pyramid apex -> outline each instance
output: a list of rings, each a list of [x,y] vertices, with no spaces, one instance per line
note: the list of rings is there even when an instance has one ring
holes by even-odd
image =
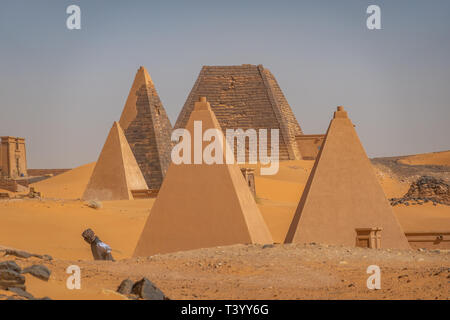
[[[344,109],[344,106],[337,106],[337,110],[334,114],[334,118],[348,118],[348,114],[347,113]]]
[[[153,86],[153,82],[147,70],[144,66],[140,66],[137,72],[137,74],[143,74],[144,78],[146,82],[150,81],[150,82]]]
[[[200,97],[198,102],[195,102],[194,109],[194,111],[205,110],[211,110],[211,107],[209,102],[208,102],[206,97]]]

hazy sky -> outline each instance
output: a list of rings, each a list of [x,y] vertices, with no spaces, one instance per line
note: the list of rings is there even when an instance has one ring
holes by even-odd
[[[173,125],[203,65],[263,64],[276,76],[305,134],[324,133],[337,104],[346,107],[369,156],[401,155],[450,149],[450,1],[382,1],[378,0],[304,1],[161,1],[64,0],[42,1],[1,0],[0,5],[0,134],[26,137],[29,168],[57,168],[74,167],[97,159],[112,123],[119,118],[138,67],[143,64],[150,73]],[[371,3],[381,6],[382,30],[367,30],[366,25],[366,9]],[[66,29],[66,7],[74,3],[81,7],[82,30]]]

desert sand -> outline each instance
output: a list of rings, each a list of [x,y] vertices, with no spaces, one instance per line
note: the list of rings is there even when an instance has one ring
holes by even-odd
[[[439,152],[420,154],[407,156],[399,160],[402,163],[412,165],[433,165],[450,166],[450,151],[443,151]]]
[[[240,245],[216,249],[212,248],[145,258],[130,259],[153,203],[155,199],[114,201],[104,201],[100,209],[89,208],[86,202],[79,200],[87,184],[95,162],[32,185],[45,196],[43,200],[17,199],[0,201],[0,245],[53,256],[54,261],[44,262],[53,272],[48,283],[27,275],[27,290],[37,297],[49,296],[54,299],[124,299],[114,292],[119,283],[128,276],[136,280],[145,275],[161,287],[171,298],[239,298],[243,299],[320,298],[398,298],[402,297],[449,298],[448,291],[445,297],[437,288],[441,285],[449,286],[440,276],[425,276],[440,267],[449,267],[449,253],[442,253],[438,256],[425,256],[423,264],[417,264],[417,251],[400,251],[394,254],[387,250],[382,251],[384,255],[398,255],[400,259],[382,259],[389,273],[385,280],[397,289],[382,293],[370,293],[363,285],[367,275],[355,276],[355,272],[376,256],[367,249],[324,248],[298,246],[309,258],[305,260],[298,256],[297,245],[276,245],[272,250],[274,260],[265,259],[260,247]],[[313,163],[309,161],[281,161],[279,173],[273,176],[260,176],[259,169],[255,171],[257,203],[276,243],[282,243],[296,208]],[[450,206],[425,204],[421,206],[397,206],[393,208],[405,232],[432,230],[450,231]],[[82,239],[81,232],[88,227],[92,228],[100,237],[113,248],[113,256],[120,261],[114,263],[93,261],[89,246]],[[376,172],[388,198],[403,195],[408,189],[408,183],[402,182],[386,173]],[[81,265],[83,272],[83,288],[79,291],[67,290],[65,286],[65,268],[72,264]],[[413,286],[403,281],[398,285],[402,262],[406,267],[405,274],[416,281]],[[15,260],[23,267],[37,262],[35,258],[26,259],[0,257],[0,261]],[[303,284],[294,288],[288,281],[288,274],[294,272]],[[260,260],[241,259],[247,250]],[[309,284],[310,279],[317,279],[318,287],[313,289]],[[320,256],[320,250],[328,250],[331,256]],[[420,288],[427,285],[433,287],[428,291]],[[340,265],[342,259],[352,263]],[[224,287],[219,289],[217,284],[223,281]],[[335,254],[343,250],[345,257]],[[355,294],[354,288],[348,286],[352,284],[358,289]],[[328,287],[337,289],[334,293]],[[283,251],[288,253],[283,259]],[[409,286],[413,289],[404,291]]]
[[[84,191],[85,190],[93,171],[96,163],[94,162],[73,169],[64,173],[43,181],[30,185],[40,192],[44,198],[69,199],[81,199]]]

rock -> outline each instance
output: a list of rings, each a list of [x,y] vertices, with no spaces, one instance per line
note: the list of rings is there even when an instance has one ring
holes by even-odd
[[[416,201],[417,204],[423,204],[419,201],[426,203],[431,201],[435,207],[438,204],[443,204],[450,205],[450,185],[444,180],[429,176],[421,176],[420,178],[411,184],[408,191],[402,198],[398,199],[392,198],[390,201],[393,206],[399,203],[405,203],[406,206],[409,200]]]
[[[25,290],[25,277],[19,273],[11,270],[0,270],[0,289],[9,289],[7,288],[15,287],[20,288]]]
[[[348,262],[346,261],[340,261],[339,264],[344,265],[348,264]]]
[[[15,261],[3,261],[5,262],[0,262],[0,270],[10,270],[14,271],[18,273],[21,273],[21,268],[17,265]]]
[[[23,297],[30,300],[34,300],[35,299],[34,296],[27,292],[23,289],[15,287],[11,287],[7,290],[13,292],[19,296]]]
[[[100,201],[92,200],[87,203],[88,208],[89,207],[95,209],[101,209],[103,207],[101,202]]]
[[[128,279],[122,281],[117,290],[117,292],[124,295],[128,295],[131,294],[133,287],[134,284],[132,280]]]
[[[46,266],[42,265],[33,265],[30,267],[25,268],[22,272],[22,274],[24,274],[28,273],[42,280],[47,281],[48,281],[51,274],[51,272]]]
[[[17,256],[15,257],[27,259],[31,257],[34,257],[45,260],[53,260],[53,258],[49,255],[42,255],[30,253],[24,251],[13,249],[6,249],[5,252],[5,256],[10,255]]]
[[[42,256],[42,259],[45,260],[49,261],[53,260],[52,256],[46,254]]]
[[[275,247],[274,246],[274,244],[266,244],[262,246],[262,249],[271,248]]]
[[[153,283],[146,278],[144,278],[134,284],[132,289],[132,293],[137,295],[141,298],[147,300],[168,300],[168,299],[161,290],[156,287]]]
[[[10,255],[12,255],[20,258],[24,258],[26,259],[32,257],[32,254],[28,253],[28,252],[12,249],[6,249],[5,254],[5,256]]]

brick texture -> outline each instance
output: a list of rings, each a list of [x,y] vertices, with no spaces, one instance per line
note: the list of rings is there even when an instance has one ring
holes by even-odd
[[[151,189],[159,189],[169,166],[172,144],[170,139],[172,130],[172,126],[150,77],[145,69],[141,67],[137,74],[121,119],[121,126],[123,127],[125,135],[148,186]]]
[[[297,146],[295,137],[303,133],[274,76],[261,65],[242,65],[240,66],[204,66],[201,71],[197,80],[175,124],[175,128],[184,128],[194,107],[194,103],[202,96],[206,97],[220,124],[223,131],[227,129],[276,129],[280,129],[280,160],[302,159]],[[268,133],[267,150],[270,151],[270,130]],[[235,147],[235,155],[237,150]]]

